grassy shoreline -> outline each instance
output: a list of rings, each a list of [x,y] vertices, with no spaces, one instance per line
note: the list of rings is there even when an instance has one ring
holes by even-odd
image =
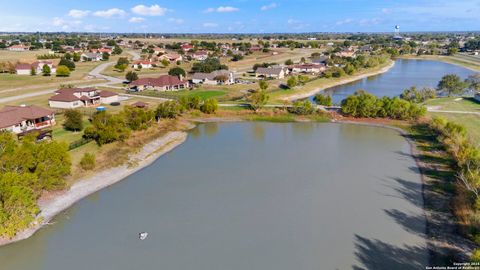
[[[480,72],[480,60],[477,64],[472,61],[467,61],[463,59],[454,56],[432,55],[423,55],[419,56],[415,55],[403,55],[396,58],[399,59],[409,59],[424,60],[439,61],[459,66],[466,68],[470,70]]]

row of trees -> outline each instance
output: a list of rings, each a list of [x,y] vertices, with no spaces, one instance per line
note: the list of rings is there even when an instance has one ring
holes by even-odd
[[[210,114],[215,113],[218,109],[218,103],[216,99],[207,99],[203,101],[198,97],[184,97],[177,101],[169,101],[159,104],[155,110],[150,110],[142,108],[138,108],[127,106],[119,114],[112,114],[104,111],[95,113],[91,118],[92,125],[84,129],[83,138],[94,140],[100,145],[108,144],[117,141],[124,141],[130,137],[132,131],[144,130],[152,126],[154,122],[163,119],[171,119],[177,117],[186,111],[197,109],[204,113]],[[79,130],[78,121],[71,121],[77,123],[73,129]],[[74,114],[70,112],[68,114]],[[68,118],[72,118],[70,115]]]
[[[374,95],[362,90],[360,90],[349,96],[341,102],[341,110],[343,114],[350,116],[357,117],[374,118],[378,117],[396,119],[400,120],[417,119],[426,113],[426,108],[415,103],[395,97],[391,98],[387,97],[378,98]]]
[[[440,93],[444,94],[449,96],[460,95],[468,91],[480,91],[480,74],[472,75],[467,78],[468,79],[462,80],[457,74],[449,74],[442,77],[438,84],[437,89]]]
[[[47,142],[35,142],[35,135],[31,135],[26,137],[20,142],[15,139],[11,133],[7,132],[0,132],[0,236],[13,237],[18,231],[26,228],[35,220],[36,216],[39,212],[39,208],[37,204],[37,200],[43,190],[59,190],[65,187],[65,177],[70,174],[70,169],[71,163],[66,144],[53,141]]]

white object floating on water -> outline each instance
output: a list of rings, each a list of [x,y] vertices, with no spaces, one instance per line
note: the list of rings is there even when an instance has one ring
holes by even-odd
[[[146,232],[143,232],[139,233],[139,238],[140,240],[144,240],[148,237],[148,233]]]

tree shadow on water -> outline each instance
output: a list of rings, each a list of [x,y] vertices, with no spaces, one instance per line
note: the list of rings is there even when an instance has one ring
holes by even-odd
[[[369,239],[355,234],[355,255],[360,265],[353,265],[351,269],[358,270],[362,269],[377,270],[383,270],[387,269],[392,270],[410,270],[425,269],[425,267],[428,263],[428,251],[426,247],[405,245],[401,246],[395,246],[376,239]]]

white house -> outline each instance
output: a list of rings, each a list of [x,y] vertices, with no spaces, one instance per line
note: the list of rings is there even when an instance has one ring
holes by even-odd
[[[281,79],[285,78],[285,75],[288,74],[288,70],[282,67],[270,67],[266,68],[257,68],[255,75],[257,78],[260,77],[270,78]]]
[[[36,73],[36,74],[40,74],[43,72],[43,68],[45,65],[50,67],[51,74],[55,74],[56,72],[56,67],[53,63],[52,61],[46,60],[40,60],[31,64],[25,63],[19,63],[15,66],[16,72],[19,75],[31,75],[31,71],[33,67]]]
[[[81,107],[85,107],[96,106],[100,104],[109,104],[113,102],[118,102],[119,98],[117,93],[112,92],[108,91],[100,91],[95,88],[66,88],[55,91],[55,95],[49,98],[49,106],[53,108],[71,109]]]
[[[292,72],[295,73],[305,73],[318,74],[325,71],[326,69],[325,65],[313,64],[299,64],[297,65],[293,65],[292,68]]]
[[[143,68],[147,69],[151,69],[153,66],[151,61],[141,60],[137,60],[139,61],[134,61],[132,67],[135,69]]]
[[[0,110],[0,130],[4,130],[18,134],[34,130],[39,130],[50,127],[55,125],[55,116],[53,110],[46,109],[36,106],[27,106],[23,105],[21,106],[7,106]]]
[[[21,45],[13,45],[7,48],[7,50],[11,51],[15,51],[20,52],[27,51],[31,48],[28,46],[23,45],[19,44]]]
[[[209,73],[195,73],[192,78],[192,82],[195,84],[219,85],[230,85],[235,83],[235,77],[233,72],[226,70],[219,70]]]
[[[193,59],[199,61],[203,61],[207,59],[208,57],[208,52],[203,50],[199,50],[201,51],[192,52],[194,53],[189,54],[192,58]]]
[[[86,61],[91,61],[96,62],[94,61],[99,61],[103,60],[103,55],[100,53],[85,53],[81,54],[81,61],[85,62]]]
[[[157,78],[141,78],[137,80],[130,83],[129,88],[134,91],[154,90],[157,91],[176,91],[189,88],[190,86],[189,82],[175,76],[163,75]]]

